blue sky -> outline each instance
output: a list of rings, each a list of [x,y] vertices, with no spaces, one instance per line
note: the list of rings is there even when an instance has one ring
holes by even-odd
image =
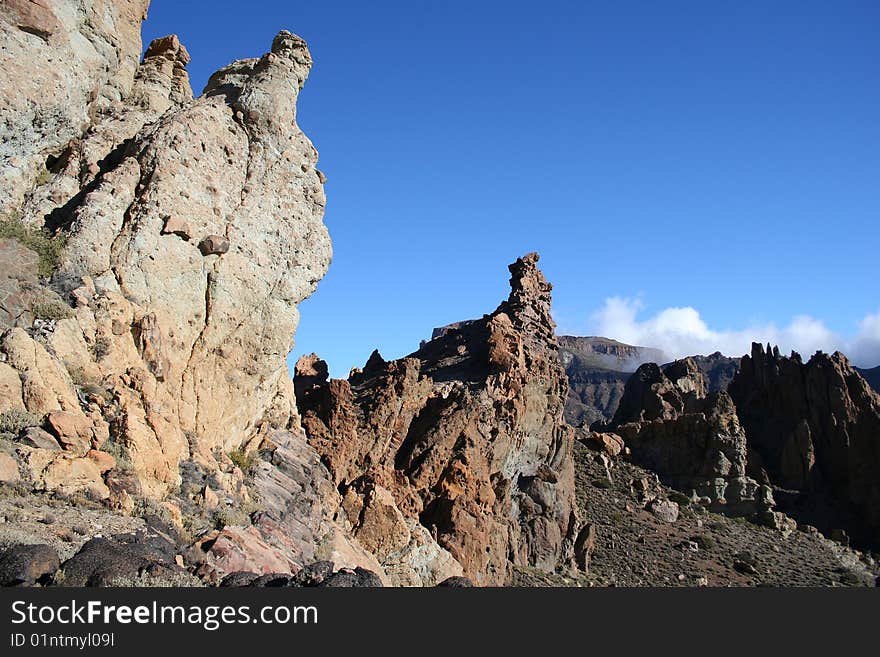
[[[326,223],[334,243],[334,262],[315,295],[303,304],[295,354],[316,351],[338,376],[363,363],[376,346],[389,358],[414,351],[432,327],[490,312],[507,293],[507,263],[534,249],[553,288],[555,312],[561,333],[615,332],[618,339],[654,342],[671,353],[716,347],[733,353],[752,337],[782,341],[782,348],[846,348],[863,365],[880,365],[880,296],[876,282],[880,222],[880,4],[866,1],[610,2],[319,2],[154,0],[144,31],[144,40],[176,32],[191,52],[190,74],[197,94],[212,71],[234,59],[262,55],[280,28],[306,37],[316,63],[300,101],[299,122],[321,153],[320,168],[328,175]]]

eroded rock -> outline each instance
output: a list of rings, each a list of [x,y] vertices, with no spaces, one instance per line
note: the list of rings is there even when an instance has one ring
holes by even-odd
[[[420,523],[436,544],[430,551],[445,558],[444,551],[462,566],[463,574],[479,585],[504,583],[510,562],[550,570],[569,557],[577,528],[573,500],[572,434],[561,418],[567,383],[559,359],[550,307],[550,286],[537,268],[537,255],[531,254],[511,265],[511,295],[492,315],[452,327],[404,359],[387,362],[375,353],[364,368],[345,381],[327,379],[327,366],[314,356],[301,358],[296,371],[297,399],[310,444],[322,457],[336,484],[347,491],[343,507],[354,527],[385,564],[406,539],[401,518]],[[377,490],[389,491],[377,508]],[[363,523],[365,510],[373,520]]]

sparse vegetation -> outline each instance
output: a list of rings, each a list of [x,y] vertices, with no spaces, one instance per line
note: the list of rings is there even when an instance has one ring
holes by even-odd
[[[103,337],[98,337],[93,347],[93,352],[97,360],[102,359],[110,353],[111,345],[109,338]]]
[[[124,471],[131,471],[132,465],[128,448],[115,437],[111,434],[110,438],[103,446],[101,450],[111,455],[115,459],[117,469]]]
[[[25,246],[38,254],[39,258],[38,272],[40,276],[49,277],[57,267],[67,241],[66,236],[62,234],[53,235],[45,229],[28,225],[23,222],[20,214],[14,213],[0,217],[0,238],[6,238],[15,239]]]
[[[258,454],[255,452],[247,453],[241,448],[236,448],[229,452],[228,456],[233,463],[242,470],[243,473],[248,474],[252,471],[256,464],[258,459]]]
[[[41,417],[20,409],[11,409],[0,414],[0,433],[5,433],[17,435],[26,428],[34,426],[39,426],[41,423]]]
[[[73,316],[73,311],[69,306],[59,299],[55,298],[50,298],[34,305],[32,309],[33,314],[36,318],[46,320],[59,320],[69,318]]]
[[[695,536],[690,539],[702,550],[711,550],[716,547],[716,542],[714,538],[710,535],[704,534],[699,535]]]
[[[44,168],[43,168],[38,174],[35,180],[36,187],[41,187],[47,184],[51,181],[53,176],[51,172]]]
[[[251,516],[259,509],[254,502],[240,504],[237,506],[228,506],[218,509],[214,512],[212,520],[215,529],[222,529],[227,526],[246,526],[251,524]]]

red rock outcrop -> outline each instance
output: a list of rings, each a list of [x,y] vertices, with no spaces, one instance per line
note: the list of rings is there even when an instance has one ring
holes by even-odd
[[[565,425],[562,415],[567,388],[550,313],[551,288],[537,267],[538,255],[530,254],[511,265],[511,294],[491,315],[450,328],[406,358],[387,363],[375,352],[362,371],[354,371],[348,380],[327,380],[327,366],[315,356],[302,358],[296,367],[295,386],[303,427],[343,495],[343,507],[354,527],[354,535],[376,555],[387,551],[390,544],[407,542],[407,536],[379,530],[403,524],[387,521],[398,514],[408,521],[416,521],[463,566],[465,574],[479,585],[503,585],[511,563],[552,570],[569,557],[578,526],[575,512],[571,429]]]

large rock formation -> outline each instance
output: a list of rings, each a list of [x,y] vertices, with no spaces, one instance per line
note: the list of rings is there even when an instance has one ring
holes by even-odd
[[[265,57],[237,62],[214,74],[201,98],[193,101],[185,69],[190,57],[175,36],[152,42],[139,68],[131,61],[141,49],[137,29],[147,3],[88,3],[19,3],[54,26],[47,32],[24,29],[17,3],[5,4],[3,30],[25,57],[64,64],[37,67],[29,78],[40,92],[6,95],[28,103],[29,113],[13,103],[2,106],[7,130],[23,141],[4,140],[4,148],[16,151],[5,171],[4,203],[13,205],[23,231],[47,227],[66,243],[50,276],[55,315],[35,333],[30,324],[43,298],[31,293],[37,277],[27,269],[5,284],[21,308],[4,308],[8,330],[0,340],[3,359],[17,371],[22,384],[22,405],[33,415],[62,410],[93,426],[93,447],[100,450],[109,435],[130,462],[142,493],[159,499],[179,487],[178,463],[188,459],[220,472],[232,466],[226,454],[235,449],[255,449],[270,430],[296,425],[293,392],[285,361],[298,319],[296,305],[310,294],[327,269],[332,251],[323,222],[324,197],[315,148],[296,125],[296,101],[312,63],[304,41],[288,32],[279,33]],[[52,175],[25,194],[13,183],[34,168],[31,159],[52,153]],[[9,64],[6,84],[18,84],[12,72],[23,68]],[[46,91],[50,83],[65,89],[66,96]],[[36,136],[23,127],[25,120],[43,131]],[[226,249],[205,249],[220,240]],[[86,40],[77,30],[90,29]]]
[[[387,363],[375,352],[363,370],[355,370],[348,380],[327,380],[327,366],[315,356],[301,358],[296,373],[297,401],[310,444],[318,451],[343,495],[343,508],[358,540],[385,564],[417,539],[432,554],[448,551],[463,568],[465,574],[478,584],[504,584],[511,563],[552,570],[569,556],[576,530],[571,431],[561,419],[567,384],[560,362],[550,311],[550,286],[536,266],[538,256],[532,253],[511,265],[511,295],[493,314],[447,329],[407,358]]]
[[[296,102],[313,62],[303,39],[281,31],[264,57],[235,62],[214,74],[202,95],[194,100],[185,68],[190,56],[174,35],[153,41],[140,64],[140,27],[147,1],[15,1],[0,5],[0,29],[3,33],[0,174],[0,263],[7,263],[0,276],[0,429],[5,459],[13,455],[21,484],[50,494],[99,500],[121,513],[156,507],[197,538],[213,525],[228,534],[202,539],[206,570],[223,575],[211,558],[236,537],[247,536],[268,546],[253,562],[275,549],[290,570],[300,568],[335,531],[338,567],[375,564],[331,518],[339,496],[300,429],[286,360],[298,320],[296,305],[313,291],[332,258],[329,238],[322,221],[325,199],[315,149],[296,124]]]
[[[39,0],[5,0],[0,6],[0,38],[4,45],[0,53],[0,66],[3,101],[0,105],[0,214],[20,211],[28,198],[56,165],[60,156],[77,140],[116,108],[130,95],[141,52],[141,22],[145,17],[150,0],[84,0],[79,2]]]
[[[740,371],[729,388],[750,446],[761,459],[756,465],[777,487],[795,493],[776,495],[787,512],[828,532],[834,529],[845,529],[858,544],[880,546],[880,397],[852,367],[844,355],[818,352],[805,364],[797,353],[782,357],[777,349],[754,344],[750,355],[743,357]]]
[[[672,487],[707,498],[714,505],[736,514],[750,514],[760,511],[768,511],[772,501],[768,489],[761,489],[756,481],[747,476],[748,454],[745,433],[738,420],[732,400],[725,392],[709,392],[706,379],[696,362],[691,357],[660,367],[655,364],[647,364],[640,367],[627,383],[623,397],[609,428],[621,436],[632,453],[633,461],[656,472]]]

